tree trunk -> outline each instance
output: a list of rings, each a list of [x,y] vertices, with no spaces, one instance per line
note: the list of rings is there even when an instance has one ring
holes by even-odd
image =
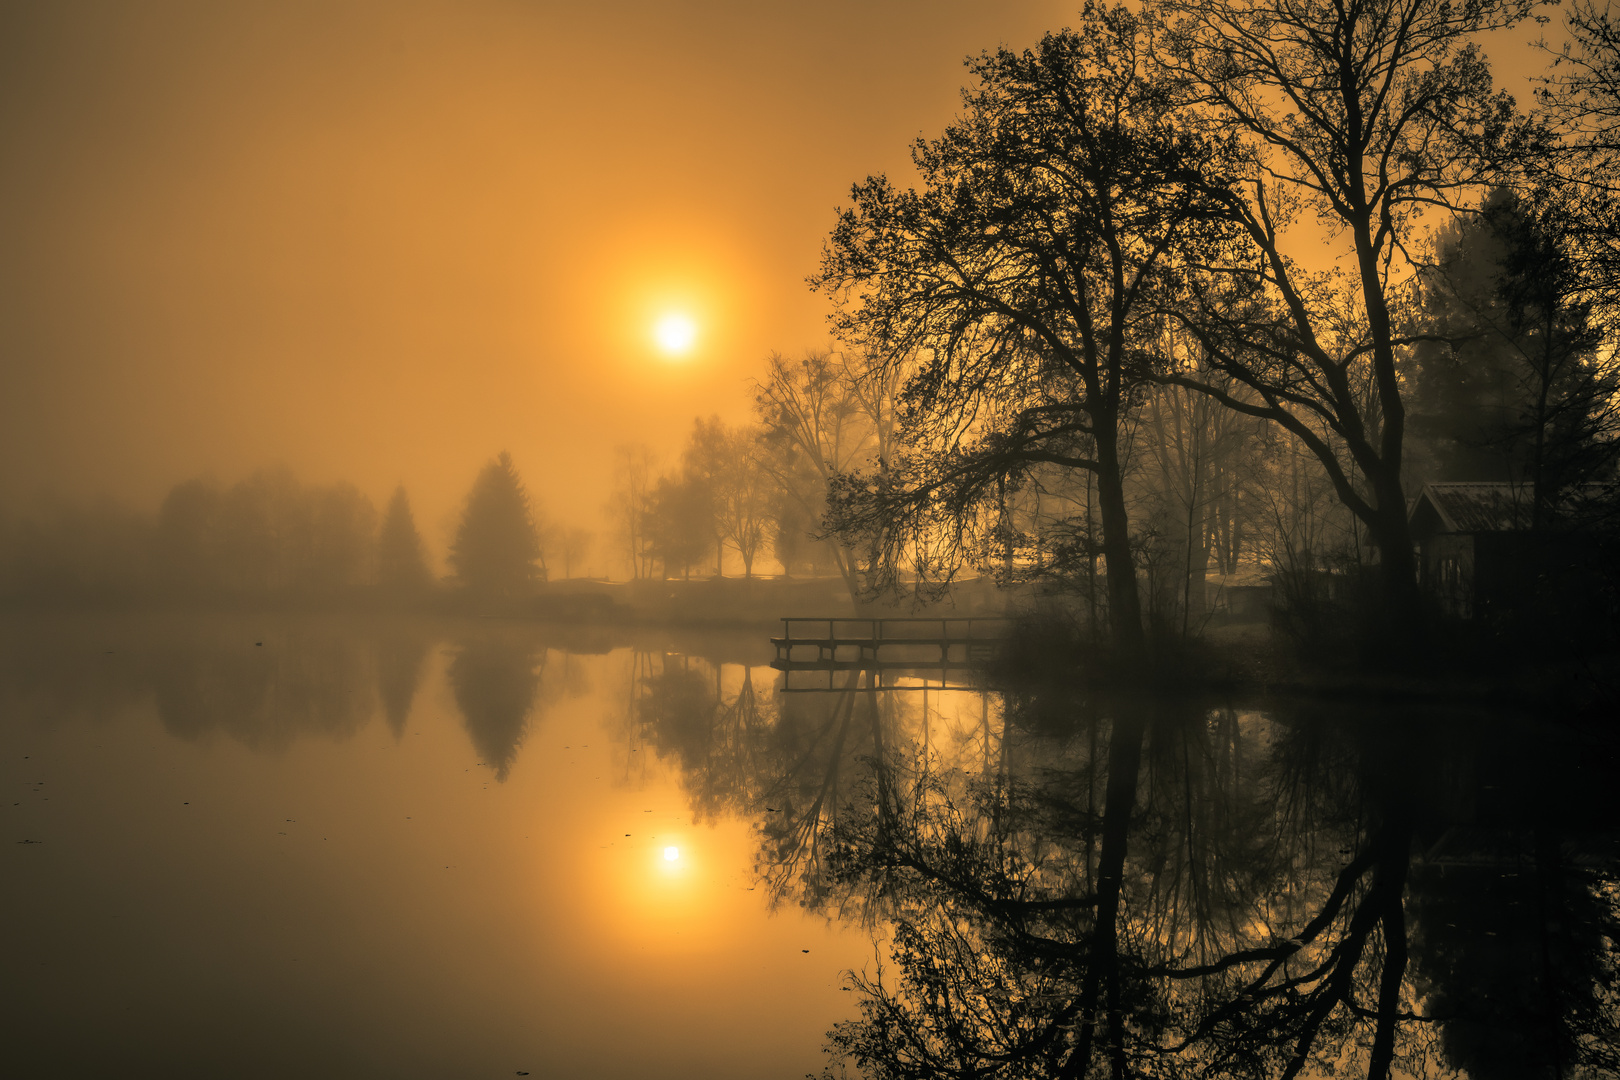
[[[1212,549],[1211,539],[1215,509],[1212,505],[1207,511],[1209,518],[1205,518],[1205,512],[1190,507],[1187,535],[1186,569],[1183,596],[1183,615],[1182,636],[1190,635],[1195,617],[1201,623],[1208,611],[1207,577]]]
[[[1374,541],[1379,547],[1380,609],[1377,614],[1383,642],[1395,660],[1413,660],[1417,658],[1425,641],[1425,615],[1417,577],[1417,567],[1403,494],[1398,474],[1374,479],[1374,492],[1377,503],[1375,515],[1369,523]]]
[[[1114,419],[1110,417],[1096,422],[1098,498],[1102,521],[1103,551],[1106,565],[1110,628],[1117,647],[1130,656],[1140,656],[1145,648],[1141,619],[1140,601],[1129,540],[1129,521],[1119,463]]]
[[[1135,808],[1142,749],[1146,727],[1145,718],[1129,706],[1117,715],[1110,732],[1107,781],[1097,873],[1097,912],[1089,952],[1089,958],[1079,995],[1078,1042],[1058,1073],[1060,1080],[1078,1080],[1089,1073],[1096,1030],[1104,1026],[1115,1073],[1121,1072],[1123,1045],[1123,1019],[1118,951],[1118,923],[1130,824]],[[1106,1024],[1098,1014],[1100,1006],[1106,1014]]]

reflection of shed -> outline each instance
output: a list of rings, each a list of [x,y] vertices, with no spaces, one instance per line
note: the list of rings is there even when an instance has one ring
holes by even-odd
[[[1530,529],[1532,510],[1530,489],[1514,484],[1458,482],[1425,484],[1409,514],[1412,536],[1419,550],[1421,578],[1425,588],[1446,614],[1466,618],[1511,606],[1520,591],[1534,576]]]

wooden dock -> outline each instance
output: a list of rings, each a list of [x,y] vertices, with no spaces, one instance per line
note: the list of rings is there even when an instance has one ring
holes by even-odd
[[[949,674],[979,668],[996,657],[1013,623],[1007,617],[950,617],[946,618],[783,618],[783,635],[770,639],[776,651],[771,667],[784,672],[867,672],[874,687],[886,681],[898,689],[895,679],[911,673],[929,684],[931,675],[940,678],[935,687],[950,685]],[[833,688],[830,673],[827,688]]]

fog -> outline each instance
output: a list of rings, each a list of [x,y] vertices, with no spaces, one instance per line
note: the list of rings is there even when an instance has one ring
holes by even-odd
[[[0,920],[17,931],[6,1063],[34,1075],[424,1076],[917,1077],[1620,1076],[1620,823],[1612,793],[1620,737],[1620,19],[1603,0],[1572,0],[1545,22],[1530,0],[1126,0],[1120,3],[564,3],[0,4],[0,781],[6,789]]]
[[[953,115],[965,56],[1002,41],[1024,42],[1067,17],[1067,3],[759,6],[752,4],[356,3],[287,5],[8,3],[0,7],[0,502],[24,508],[44,494],[76,500],[107,496],[149,512],[172,485],[200,474],[231,484],[258,468],[283,464],[308,483],[352,482],[380,506],[398,482],[410,488],[429,545],[441,549],[473,474],[502,448],[512,452],[538,497],[558,515],[595,528],[617,442],[638,441],[672,453],[696,414],[743,418],[764,355],[825,343],[825,302],[805,288],[836,205],[859,176],[905,166],[907,142]],[[677,364],[657,357],[648,334],[657,311],[673,303],[700,321],[696,351]]]

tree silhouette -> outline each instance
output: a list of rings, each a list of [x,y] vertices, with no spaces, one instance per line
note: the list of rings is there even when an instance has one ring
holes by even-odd
[[[830,488],[837,475],[878,466],[890,456],[897,419],[897,392],[911,374],[911,365],[890,362],[881,373],[870,370],[863,356],[814,349],[795,361],[774,352],[767,360],[767,374],[755,387],[755,410],[763,430],[755,463],[773,480],[776,491],[774,552],[789,576],[795,566],[809,562],[815,575],[829,563],[843,580],[853,600],[859,596],[865,572],[855,549],[842,542],[818,539]]]
[[[1552,58],[1552,65],[1540,79],[1537,92],[1544,114],[1561,138],[1556,151],[1533,163],[1532,173],[1540,181],[1534,195],[1537,207],[1552,207],[1565,216],[1565,238],[1587,284],[1587,295],[1603,322],[1613,325],[1620,310],[1620,165],[1620,23],[1607,0],[1572,0],[1565,10],[1566,39],[1560,43],[1539,42]]]
[[[505,782],[527,733],[540,688],[546,650],[535,642],[510,636],[482,636],[465,641],[452,659],[447,676],[473,745],[485,764],[494,769],[497,781]]]
[[[841,214],[814,285],[845,304],[837,317],[838,333],[880,359],[875,374],[915,356],[918,368],[906,384],[898,450],[871,475],[839,479],[827,523],[845,537],[871,543],[879,583],[897,583],[902,561],[910,560],[919,579],[949,579],[963,563],[998,560],[1005,551],[1005,494],[1024,485],[1037,464],[1090,473],[1098,484],[1112,636],[1127,652],[1142,647],[1143,635],[1131,549],[1122,450],[1145,377],[1159,362],[1162,324],[1150,311],[1173,282],[1173,258],[1209,241],[1217,207],[1204,192],[1203,174],[1223,169],[1221,144],[1192,132],[1145,60],[1148,26],[1124,9],[1087,5],[1078,30],[1049,35],[1031,52],[1000,51],[972,62],[980,84],[964,95],[968,114],[937,140],[918,144],[912,155],[925,183],[923,191],[900,191],[880,176],[854,188],[855,206]]]
[[[685,577],[690,577],[691,566],[706,558],[713,542],[713,508],[709,490],[691,477],[684,475],[680,477],[661,477],[650,493],[649,508],[643,526],[648,547],[661,562],[666,578],[677,570]]]
[[[1511,97],[1496,89],[1475,35],[1513,26],[1530,15],[1530,0],[1488,0],[1460,5],[1424,0],[1379,0],[1373,4],[1286,4],[1268,0],[1159,0],[1149,10],[1167,26],[1158,50],[1168,79],[1180,80],[1188,100],[1241,145],[1240,170],[1222,185],[1229,210],[1246,240],[1208,259],[1194,294],[1165,308],[1197,337],[1205,365],[1249,388],[1252,398],[1236,396],[1191,372],[1174,373],[1176,381],[1284,428],[1311,449],[1378,549],[1387,646],[1397,655],[1421,635],[1423,610],[1401,476],[1406,412],[1397,365],[1413,341],[1399,329],[1398,295],[1420,215],[1428,207],[1461,208],[1539,151],[1536,130],[1515,115]],[[1354,259],[1345,275],[1314,273],[1290,254],[1290,226],[1313,214]]]
[[[1587,481],[1607,479],[1618,452],[1620,365],[1601,345],[1604,333],[1594,322],[1585,279],[1565,248],[1564,214],[1558,209],[1533,207],[1504,189],[1488,198],[1479,215],[1453,229],[1438,242],[1436,265],[1425,273],[1425,307],[1440,340],[1419,344],[1410,373],[1413,428],[1436,462],[1436,480],[1509,481],[1524,485],[1534,496],[1532,521],[1543,524],[1559,494]]]
[[[405,487],[397,487],[389,502],[379,531],[377,553],[377,582],[386,591],[403,593],[422,590],[431,583],[432,577],[426,561],[425,548],[415,524]]]
[[[315,487],[303,485],[285,468],[261,470],[225,489],[198,479],[177,485],[164,501],[157,524],[154,551],[159,579],[168,587],[196,593],[222,593],[243,596],[296,593],[332,596],[363,585],[372,578],[371,558],[377,545],[377,514],[370,501],[352,485],[344,483]]]
[[[696,418],[687,446],[682,456],[682,483],[686,490],[686,505],[692,516],[691,526],[696,529],[706,526],[709,533],[709,542],[715,558],[716,577],[723,576],[725,538],[718,504],[732,458],[732,449],[726,428],[717,415],[708,419]]]
[[[504,451],[480,472],[468,497],[449,560],[458,582],[470,593],[487,597],[511,598],[524,595],[532,589],[540,547],[530,508],[529,498],[509,454]]]
[[[595,543],[596,536],[593,532],[577,526],[559,528],[557,548],[563,564],[563,575],[564,579],[573,577],[576,567],[584,568],[588,556]]]
[[[378,694],[387,724],[396,740],[402,738],[411,707],[421,682],[430,642],[428,636],[408,630],[400,630],[381,635],[375,643],[375,658]]]

